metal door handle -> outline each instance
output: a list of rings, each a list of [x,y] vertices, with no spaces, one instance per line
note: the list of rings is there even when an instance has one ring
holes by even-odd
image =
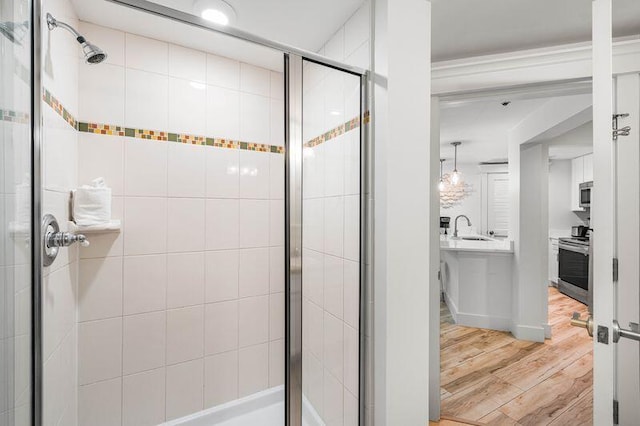
[[[572,316],[571,323],[572,326],[581,327],[586,329],[589,336],[593,336],[593,320],[591,315],[588,316],[586,320],[582,320],[580,319],[580,315],[578,312],[574,312]]]
[[[616,344],[620,339],[622,337],[637,341],[640,341],[640,327],[638,323],[629,322],[630,329],[624,329],[620,327],[618,322],[615,319],[613,322],[613,340]]]

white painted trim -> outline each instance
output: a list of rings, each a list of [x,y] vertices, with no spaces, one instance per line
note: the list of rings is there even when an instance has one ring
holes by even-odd
[[[544,342],[545,338],[545,330],[543,326],[537,327],[514,324],[511,329],[512,333],[516,339],[521,340],[531,341],[538,342]]]
[[[589,79],[592,75],[592,43],[578,43],[547,48],[527,50],[434,63],[432,67],[432,94],[441,94],[501,88],[555,81]],[[613,43],[613,70],[616,75],[640,70],[640,38],[622,38]]]

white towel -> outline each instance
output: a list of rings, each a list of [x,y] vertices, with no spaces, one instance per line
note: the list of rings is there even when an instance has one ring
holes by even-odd
[[[82,226],[102,224],[110,222],[111,218],[111,188],[106,187],[104,179],[100,177],[93,180],[91,185],[84,185],[74,191],[73,198],[73,215],[75,223]]]

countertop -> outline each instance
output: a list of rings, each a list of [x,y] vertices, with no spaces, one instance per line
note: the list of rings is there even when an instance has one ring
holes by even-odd
[[[441,238],[440,243],[440,249],[446,251],[473,252],[496,253],[513,253],[513,241],[505,239],[503,240],[489,238],[484,236],[474,235],[462,235],[459,239],[449,238]],[[461,239],[464,237],[479,237],[486,238],[486,241],[470,240]]]

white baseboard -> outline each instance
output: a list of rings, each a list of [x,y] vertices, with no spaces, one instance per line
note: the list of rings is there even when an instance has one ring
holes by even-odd
[[[544,342],[545,338],[545,328],[541,326],[537,327],[513,324],[511,331],[515,338],[520,340],[524,340],[538,342]]]
[[[509,318],[460,312],[455,304],[446,292],[445,295],[445,301],[456,324],[471,327],[490,329],[501,331],[511,331],[511,319]]]
[[[543,325],[545,336],[546,339],[551,339],[552,337],[552,329],[550,324],[548,323]]]

